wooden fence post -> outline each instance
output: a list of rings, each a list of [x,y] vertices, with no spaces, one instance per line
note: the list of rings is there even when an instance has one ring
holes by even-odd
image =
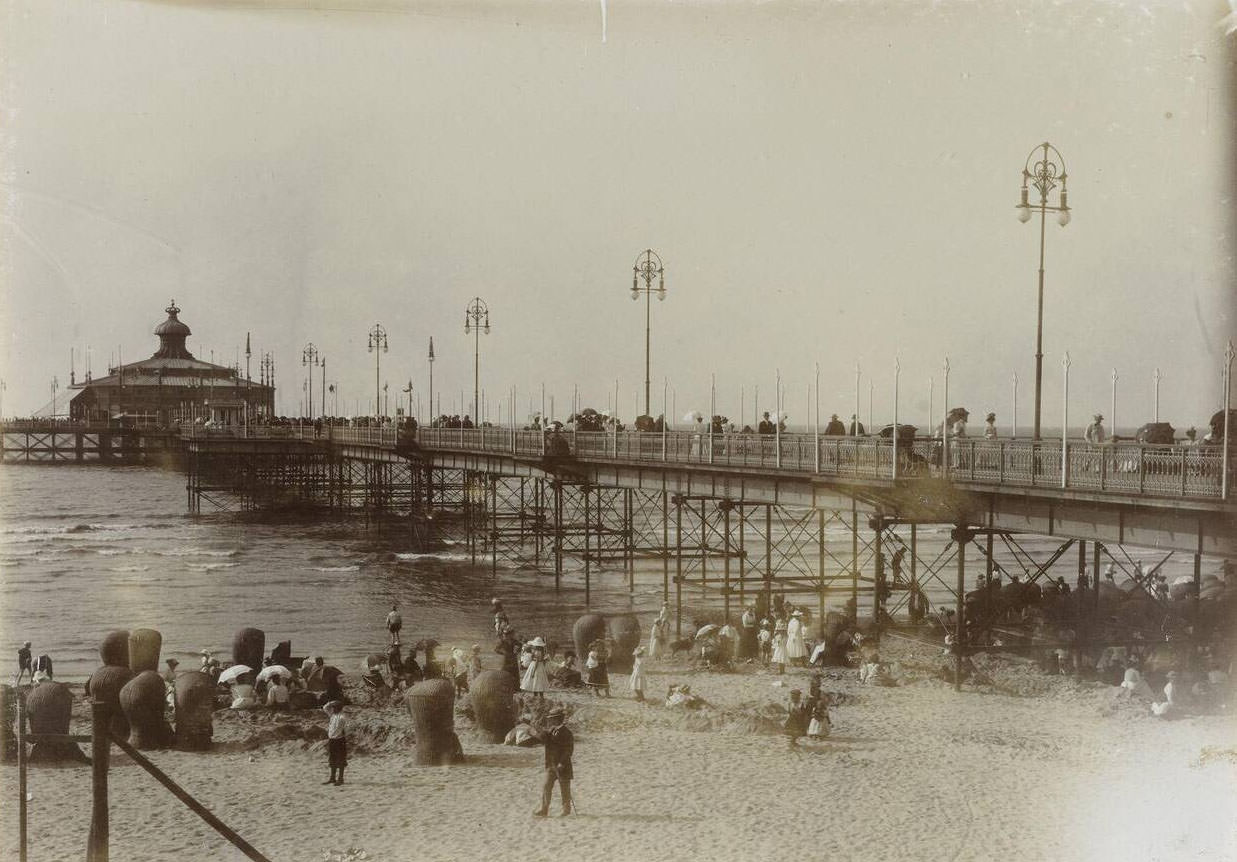
[[[110,734],[111,708],[107,703],[95,700],[91,702],[92,796],[92,814],[86,856],[87,862],[108,862],[110,829],[109,822],[108,775],[111,739]]]

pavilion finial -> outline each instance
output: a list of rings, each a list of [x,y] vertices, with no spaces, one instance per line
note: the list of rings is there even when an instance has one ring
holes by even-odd
[[[179,313],[180,309],[177,307],[174,299],[172,299],[169,306],[165,308],[165,312],[171,316],[175,317]]]

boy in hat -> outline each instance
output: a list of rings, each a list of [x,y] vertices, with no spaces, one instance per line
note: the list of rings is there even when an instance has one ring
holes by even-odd
[[[336,699],[327,703],[323,708],[328,717],[327,735],[328,739],[328,763],[330,770],[330,777],[324,784],[344,785],[344,770],[347,764],[346,720],[343,714],[343,704]]]
[[[561,706],[556,706],[546,715],[551,727],[544,733],[545,760],[545,774],[540,807],[532,813],[537,817],[546,817],[548,813],[555,781],[559,782],[563,817],[572,814],[571,782],[573,778],[572,759],[574,748],[574,736],[564,723],[565,714]]]
[[[988,440],[996,440],[998,436],[996,425],[996,414],[991,412],[986,415],[986,422],[984,432],[984,438]]]
[[[167,669],[163,676],[166,683],[173,683],[177,672],[177,668],[179,663],[177,659],[173,658],[168,658],[166,661]]]

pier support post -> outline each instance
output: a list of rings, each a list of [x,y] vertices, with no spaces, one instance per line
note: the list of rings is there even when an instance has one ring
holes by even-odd
[[[684,501],[681,495],[676,494],[673,499],[676,507],[676,573],[675,577],[676,595],[676,638],[682,638],[682,591],[683,567],[682,518],[682,510]]]
[[[110,830],[109,820],[108,775],[111,743],[110,734],[112,711],[107,703],[95,700],[91,702],[92,740],[92,811],[86,857],[87,862],[108,862]]]
[[[741,499],[738,509],[739,520],[738,525],[739,582],[739,600],[741,606],[746,607],[745,585],[747,562],[747,557],[745,547],[746,509]]]
[[[825,609],[826,601],[825,552],[825,518],[824,511],[817,509],[817,516],[818,540],[817,571],[819,579],[818,602],[818,617],[819,625],[823,626],[826,613]],[[819,461],[819,439],[817,445],[817,458]]]
[[[663,583],[663,604],[668,604],[669,598],[669,493],[663,489],[662,496],[662,541]]]
[[[498,504],[497,489],[499,478],[495,475],[490,473],[490,514],[491,574],[496,579],[498,569],[497,565],[498,545]]]
[[[881,628],[884,599],[884,560],[882,548],[883,519],[879,512],[874,515],[870,524],[874,530],[874,546],[873,563],[874,567],[872,609],[873,625],[878,635]]]
[[[963,525],[957,525],[953,531],[952,536],[957,543],[957,575],[956,598],[956,626],[954,639],[955,657],[955,691],[961,691],[966,642],[965,599],[965,558],[966,546],[971,537],[970,531]]]
[[[771,533],[772,529],[772,508],[771,504],[765,504],[765,567],[763,588],[765,601],[765,616],[772,620],[772,583],[773,571],[772,562],[773,546]]]
[[[730,620],[730,599],[731,565],[730,553],[731,549],[731,535],[730,531],[731,521],[731,510],[734,506],[733,502],[727,498],[718,503],[723,512],[724,532],[723,599],[725,620],[728,624]]]
[[[701,601],[707,601],[707,510],[707,501],[703,496],[700,500],[700,550],[701,572]]]
[[[859,557],[858,542],[858,516],[857,501],[852,497],[852,516],[851,520],[852,538],[852,563],[851,570],[852,590],[851,601],[852,605],[851,622],[858,622],[858,590],[859,576],[858,561]]]
[[[555,586],[556,592],[560,589],[562,572],[563,544],[562,505],[562,482],[556,479],[552,484],[554,495],[554,539],[553,546],[555,573]]]
[[[584,567],[585,589],[585,605],[589,607],[591,594],[591,558],[590,554],[591,544],[590,533],[591,521],[590,498],[591,494],[589,485],[583,485],[584,503]]]
[[[628,587],[629,595],[634,594],[634,491],[628,487],[624,492],[624,562],[628,580]]]

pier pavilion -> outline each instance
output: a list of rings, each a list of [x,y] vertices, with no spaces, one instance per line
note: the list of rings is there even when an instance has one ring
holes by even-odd
[[[210,421],[218,424],[241,425],[247,417],[272,415],[274,407],[274,387],[241,375],[239,369],[198,360],[185,346],[191,329],[177,317],[180,311],[173,300],[165,310],[168,317],[153,330],[160,340],[158,351],[147,359],[110,368],[108,376],[69,385],[71,390],[78,390],[70,401],[70,419],[81,422],[108,422],[124,418],[142,424],[168,425]]]

